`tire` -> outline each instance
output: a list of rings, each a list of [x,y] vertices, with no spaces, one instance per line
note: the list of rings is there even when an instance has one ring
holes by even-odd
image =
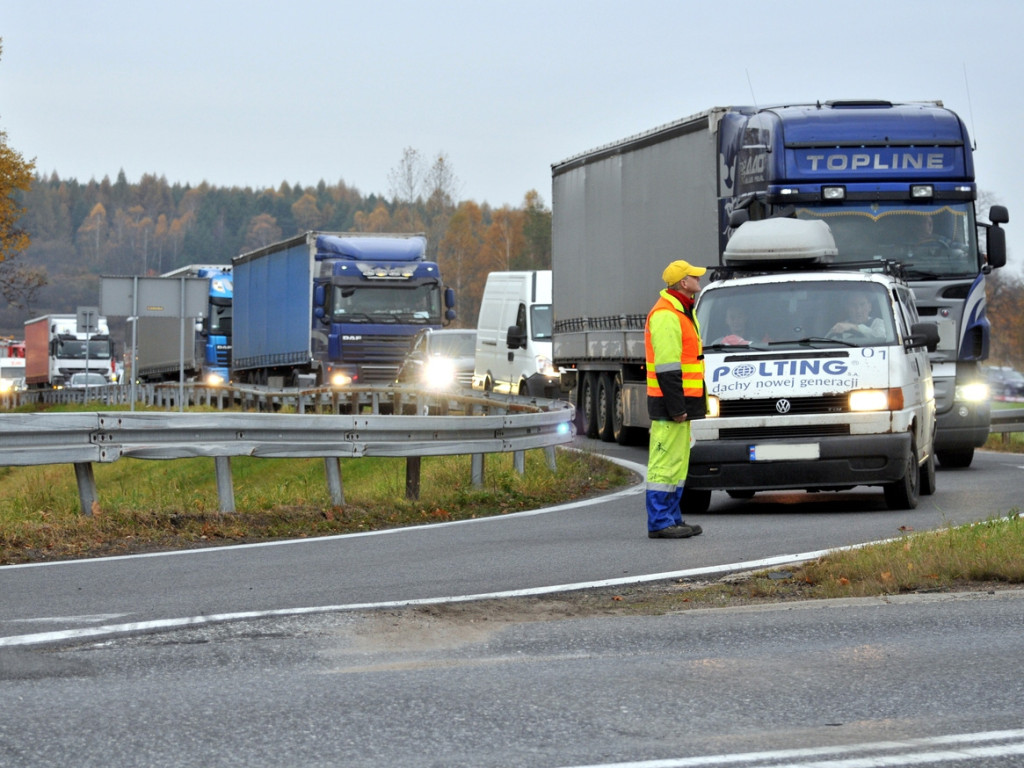
[[[592,373],[586,373],[582,379],[580,395],[581,431],[587,438],[598,438],[597,413],[597,376]]]
[[[680,504],[680,509],[684,519],[688,515],[693,515],[706,513],[710,506],[711,494],[711,490],[697,490],[685,486]]]
[[[919,499],[920,481],[921,476],[916,443],[912,441],[910,451],[906,459],[905,471],[903,477],[899,480],[884,486],[884,493],[887,506],[893,510],[903,510],[916,508]]]
[[[753,490],[728,490],[727,493],[731,498],[743,500],[753,498],[756,492]]]
[[[612,412],[613,438],[616,443],[623,446],[636,445],[640,443],[639,435],[640,430],[634,427],[625,426],[625,412],[623,398],[623,386],[621,376],[615,374],[612,384]]]
[[[973,460],[974,447],[964,450],[951,450],[937,451],[936,454],[939,464],[945,468],[964,468],[969,467]]]
[[[920,467],[920,495],[927,496],[934,494],[936,489],[936,477],[935,454],[932,453],[924,464]]]
[[[614,415],[613,385],[611,375],[604,373],[599,376],[597,387],[596,416],[598,437],[605,442],[614,442],[614,428],[613,423]]]

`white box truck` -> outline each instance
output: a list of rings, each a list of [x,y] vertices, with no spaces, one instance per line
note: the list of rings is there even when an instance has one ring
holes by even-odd
[[[473,389],[501,393],[556,398],[559,393],[559,373],[552,363],[552,313],[551,304],[552,274],[550,270],[493,272],[488,275],[479,311],[473,380]]]

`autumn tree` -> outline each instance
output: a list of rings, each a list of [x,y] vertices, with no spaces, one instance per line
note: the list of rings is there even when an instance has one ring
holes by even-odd
[[[30,294],[39,289],[38,280],[45,280],[45,273],[25,268],[18,264],[18,258],[30,245],[30,235],[19,224],[24,209],[17,197],[17,193],[28,193],[33,179],[34,163],[25,160],[21,154],[8,145],[6,132],[0,130],[0,292],[9,303],[28,302]],[[0,54],[2,54],[2,38],[0,38]]]
[[[283,232],[272,215],[264,213],[253,217],[249,222],[244,241],[244,251],[250,251],[264,247],[281,239]]]

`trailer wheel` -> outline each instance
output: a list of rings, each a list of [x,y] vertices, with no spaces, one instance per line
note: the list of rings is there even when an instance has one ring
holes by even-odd
[[[918,459],[919,453],[916,445],[916,441],[912,440],[910,450],[906,460],[904,476],[899,480],[884,486],[884,493],[887,506],[894,510],[902,510],[916,508],[919,499],[920,481],[920,468]]]
[[[615,374],[612,383],[612,414],[613,438],[620,446],[639,445],[642,432],[639,428],[625,426],[625,411],[623,399],[623,387],[621,375]]]
[[[580,394],[580,409],[582,420],[582,432],[589,438],[598,438],[597,413],[597,376],[593,373],[587,373],[583,376]]]
[[[614,429],[614,406],[612,377],[607,373],[602,373],[598,381],[597,390],[597,432],[601,440],[605,442],[611,442],[615,440]]]

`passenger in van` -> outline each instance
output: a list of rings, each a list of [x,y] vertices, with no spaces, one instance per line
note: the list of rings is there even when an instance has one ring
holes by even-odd
[[[880,318],[871,318],[871,302],[869,296],[862,292],[857,292],[850,295],[847,299],[845,305],[846,314],[844,319],[836,322],[828,332],[828,336],[840,336],[848,333],[857,334],[874,338],[884,338],[886,334],[884,321]]]

